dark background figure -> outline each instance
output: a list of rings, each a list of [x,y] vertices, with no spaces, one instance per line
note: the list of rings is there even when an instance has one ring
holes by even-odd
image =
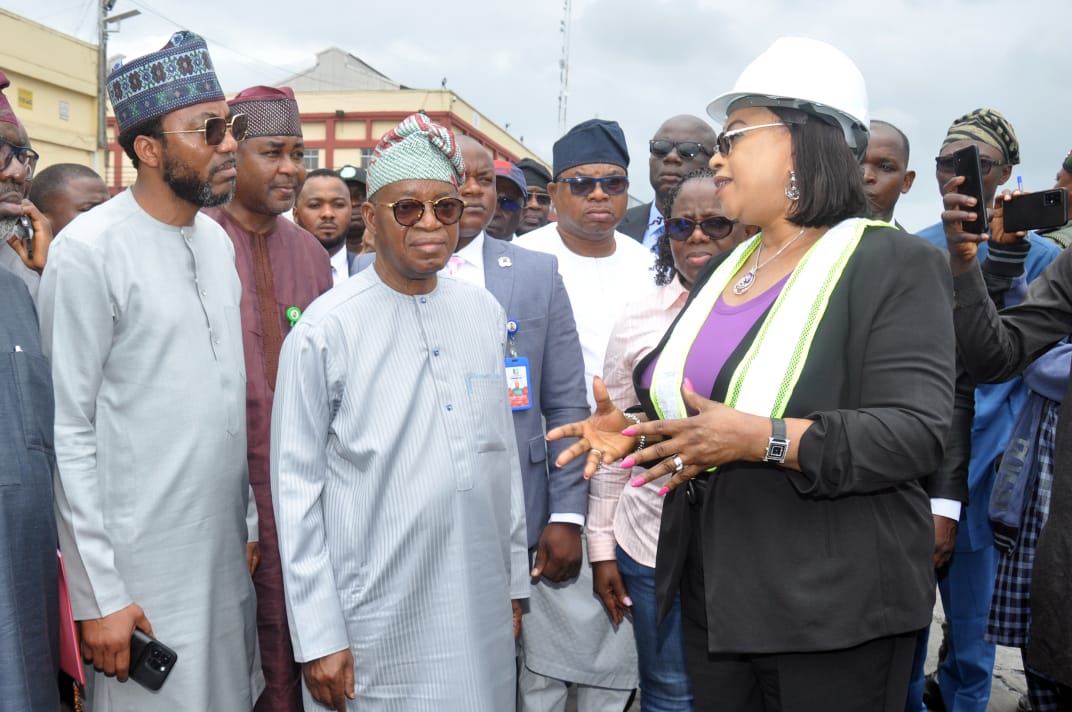
[[[57,538],[53,504],[52,474],[55,463],[53,444],[53,396],[49,362],[42,352],[36,309],[25,284],[8,270],[0,267],[0,297],[6,314],[0,322],[0,349],[5,356],[0,362],[0,601],[0,701],[5,710],[55,710],[60,707],[56,682],[59,669],[59,648]],[[20,149],[25,146],[25,133],[2,91],[10,84],[0,71],[0,226],[27,214],[27,204],[23,199],[25,185],[32,177],[36,161]],[[9,234],[6,227],[0,237],[6,239]]]
[[[894,125],[880,120],[871,120],[870,125],[871,132],[862,166],[864,189],[868,199],[871,217],[894,223],[894,210],[899,199],[911,189],[916,176],[915,171],[909,170],[910,144],[906,135]]]
[[[333,284],[338,285],[357,272],[356,254],[345,248],[346,235],[351,224],[352,204],[346,184],[335,172],[328,169],[319,169],[309,172],[295,202],[293,213],[295,223],[312,233],[329,255]]]
[[[510,241],[516,236],[528,198],[527,186],[524,175],[520,169],[511,162],[503,160],[495,160],[494,165],[496,176],[495,184],[497,196],[494,214],[486,228],[487,234],[497,239]]]
[[[516,234],[521,235],[539,228],[550,222],[551,198],[547,190],[547,186],[552,180],[550,172],[541,164],[529,158],[523,158],[517,165],[525,176],[526,185],[528,196]]]
[[[53,234],[57,234],[77,216],[108,200],[110,196],[103,179],[93,170],[83,165],[70,163],[53,164],[35,176],[28,197],[50,221]]]
[[[351,209],[350,221],[346,233],[346,244],[347,250],[355,254],[361,254],[372,251],[371,245],[364,242],[365,226],[361,208],[367,197],[367,178],[365,169],[350,165],[346,165],[338,170],[338,174],[345,182],[350,195]]]
[[[662,209],[668,203],[671,192],[678,184],[683,176],[695,170],[704,168],[715,151],[715,132],[709,123],[699,117],[688,115],[677,115],[666,120],[656,131],[649,143],[649,180],[655,195],[653,201],[627,210],[618,230],[642,243],[647,248],[654,249],[659,236],[664,232]]]

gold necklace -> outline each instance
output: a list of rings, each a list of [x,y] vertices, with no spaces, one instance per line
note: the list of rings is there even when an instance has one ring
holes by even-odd
[[[802,236],[807,229],[802,227],[792,238],[780,247],[772,257],[760,264],[759,262],[763,247],[762,239],[756,254],[756,259],[752,269],[745,273],[739,281],[734,284],[733,289],[734,294],[738,296],[742,295],[748,292],[754,283],[758,271],[773,261],[786,249]]]

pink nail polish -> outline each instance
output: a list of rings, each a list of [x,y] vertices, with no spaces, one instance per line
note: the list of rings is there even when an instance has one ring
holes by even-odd
[[[636,434],[634,426],[630,426],[621,431],[621,434],[625,436],[633,436]]]
[[[630,484],[633,487],[638,487],[643,486],[646,482],[643,476],[638,476],[631,481]]]
[[[620,466],[625,469],[632,468],[635,464],[635,459],[631,456],[626,458],[621,461]]]
[[[686,377],[684,380],[684,386],[689,390],[695,391],[693,390],[695,390],[692,383],[690,379]]]
[[[665,496],[670,490],[668,487],[664,486],[657,493],[659,497]]]

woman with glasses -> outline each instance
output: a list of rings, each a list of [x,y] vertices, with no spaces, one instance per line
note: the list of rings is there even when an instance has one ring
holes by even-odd
[[[796,710],[850,711],[904,710],[916,631],[929,623],[934,599],[933,528],[927,495],[917,480],[939,468],[952,415],[954,368],[950,287],[941,252],[884,224],[860,218],[868,210],[859,165],[869,135],[866,90],[860,71],[843,53],[819,41],[781,38],[742,72],[734,90],[717,98],[707,110],[726,124],[711,164],[725,217],[761,227],[759,235],[709,263],[694,283],[688,303],[657,347],[635,368],[632,378],[645,413],[632,420],[604,399],[593,419],[550,434],[583,436],[562,458],[585,455],[588,471],[624,455],[623,467],[644,463],[649,469],[629,484],[639,486],[669,474],[659,539],[656,588],[662,614],[680,594],[686,660],[697,710]]]
[[[638,655],[642,711],[647,712],[690,711],[692,698],[685,669],[681,633],[680,606],[676,601],[666,621],[658,622],[655,594],[655,558],[662,499],[657,493],[665,481],[659,480],[639,488],[628,487],[632,470],[615,465],[602,465],[591,478],[587,527],[589,559],[593,562],[594,587],[616,625],[626,613],[631,611]],[[641,411],[632,380],[633,369],[658,343],[664,332],[680,311],[701,268],[714,257],[732,248],[756,231],[722,216],[711,169],[703,169],[687,174],[670,195],[663,212],[670,217],[658,242],[654,284],[627,306],[612,331],[606,353],[603,380],[611,402],[624,411]]]

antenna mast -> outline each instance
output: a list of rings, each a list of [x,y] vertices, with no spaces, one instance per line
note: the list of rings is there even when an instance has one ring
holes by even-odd
[[[563,36],[560,63],[560,90],[558,102],[558,113],[559,135],[564,134],[567,128],[567,111],[568,89],[569,60],[571,12],[571,0],[564,0],[564,16],[560,26],[560,30]]]

